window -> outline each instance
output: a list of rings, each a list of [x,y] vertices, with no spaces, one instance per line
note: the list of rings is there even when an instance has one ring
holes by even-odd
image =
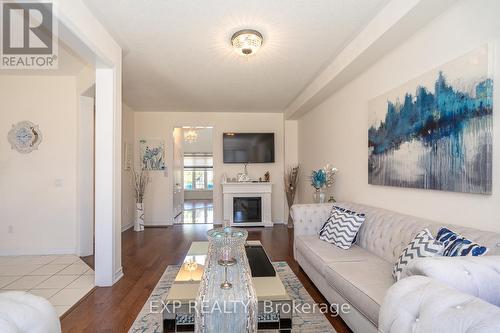
[[[189,170],[184,170],[184,189],[187,190],[192,190],[193,188],[193,171]]]
[[[194,153],[184,154],[184,190],[212,190],[214,185],[213,184],[213,156],[210,154]]]

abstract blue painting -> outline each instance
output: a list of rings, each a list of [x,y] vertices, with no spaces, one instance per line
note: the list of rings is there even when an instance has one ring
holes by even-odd
[[[140,149],[142,169],[145,170],[165,170],[165,145],[164,141],[158,140],[140,140]]]
[[[484,46],[429,72],[369,102],[370,114],[368,136],[369,157],[368,162],[368,178],[370,184],[414,188],[473,193],[491,194],[492,184],[493,81],[491,75],[488,46]]]

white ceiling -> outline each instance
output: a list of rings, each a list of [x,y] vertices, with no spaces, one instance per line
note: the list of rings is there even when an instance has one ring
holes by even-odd
[[[124,49],[123,72],[123,94],[125,102],[137,111],[266,111],[282,112],[294,99],[335,57],[389,0],[204,0],[84,0],[88,7],[107,28]],[[263,47],[256,55],[247,58],[237,55],[231,48],[229,39],[234,32],[245,27],[260,30],[264,37]]]

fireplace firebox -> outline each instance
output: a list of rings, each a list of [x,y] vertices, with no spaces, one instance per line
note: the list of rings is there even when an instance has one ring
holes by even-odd
[[[273,184],[268,182],[259,182],[255,183],[249,182],[222,182],[223,200],[223,222],[229,222],[230,226],[245,227],[273,227],[272,216],[272,190]]]
[[[262,197],[233,197],[233,223],[262,222]]]

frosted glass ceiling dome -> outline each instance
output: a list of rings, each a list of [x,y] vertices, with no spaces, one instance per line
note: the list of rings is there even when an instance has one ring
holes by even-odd
[[[234,48],[238,54],[245,55],[250,55],[255,53],[259,50],[262,45],[263,41],[263,37],[261,33],[255,30],[251,29],[246,29],[235,32],[231,38],[231,42]]]

